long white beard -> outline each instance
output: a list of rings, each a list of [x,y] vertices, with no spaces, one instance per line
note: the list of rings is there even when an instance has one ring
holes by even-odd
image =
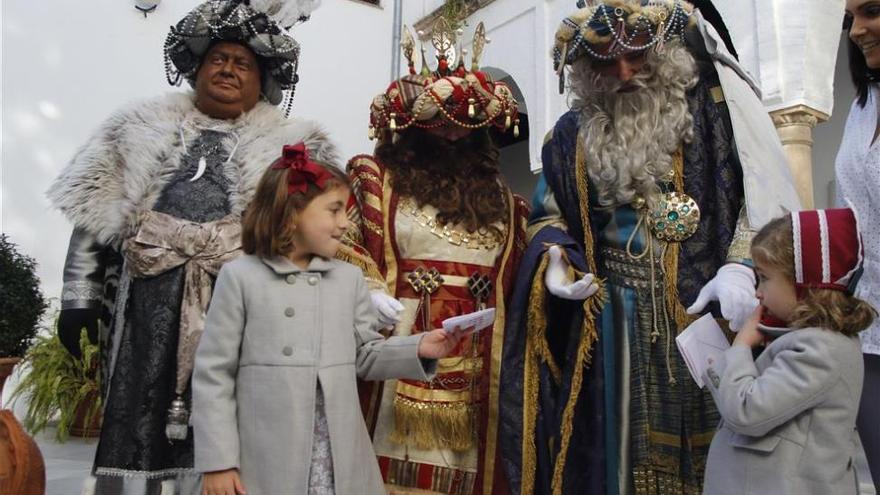
[[[696,63],[686,48],[680,45],[668,45],[661,53],[649,52],[645,67],[630,82],[622,83],[615,78],[601,75],[593,71],[586,59],[577,62],[572,66],[571,87],[575,108],[579,108],[583,123],[578,139],[583,140],[588,174],[596,188],[600,206],[612,206],[630,203],[637,197],[643,197],[651,204],[659,194],[658,179],[667,179],[672,169],[672,155],[685,142],[689,142],[693,135],[693,119],[689,110],[686,92],[697,83]],[[626,92],[618,91],[625,86],[632,86],[634,90]]]

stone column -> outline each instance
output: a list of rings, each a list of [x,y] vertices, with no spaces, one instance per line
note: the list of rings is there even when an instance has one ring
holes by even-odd
[[[797,191],[803,207],[811,210],[814,206],[813,180],[812,167],[812,148],[813,144],[812,131],[818,123],[827,121],[830,116],[804,105],[798,105],[793,107],[771,112],[770,114],[779,134],[784,150],[788,158]]]

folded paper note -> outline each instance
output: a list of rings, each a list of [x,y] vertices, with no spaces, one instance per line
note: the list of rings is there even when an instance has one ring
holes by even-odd
[[[676,344],[685,361],[692,376],[700,388],[705,387],[702,377],[708,365],[709,358],[718,359],[730,346],[728,341],[723,331],[711,314],[706,314],[687,327],[683,332],[676,337]]]
[[[489,308],[483,310],[463,315],[451,317],[443,321],[442,325],[445,331],[451,332],[457,327],[465,329],[473,326],[475,331],[479,331],[491,325],[495,319],[495,308]]]

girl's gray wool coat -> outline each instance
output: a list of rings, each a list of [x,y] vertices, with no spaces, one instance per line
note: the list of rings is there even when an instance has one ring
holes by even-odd
[[[421,335],[385,338],[376,331],[378,323],[361,270],[344,262],[314,257],[305,270],[282,257],[266,259],[247,254],[222,267],[207,316],[206,327],[197,351],[193,380],[193,420],[196,470],[206,472],[238,468],[249,495],[307,494],[314,427],[316,389],[319,382],[324,393],[337,495],[386,493],[358,401],[356,377],[377,381],[392,378],[431,379],[437,361],[417,358]]]

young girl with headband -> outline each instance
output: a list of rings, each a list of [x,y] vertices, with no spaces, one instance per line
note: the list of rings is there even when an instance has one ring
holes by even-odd
[[[755,237],[750,248],[758,281],[756,294],[761,304],[720,359],[710,362],[704,376],[722,417],[722,424],[711,443],[705,474],[705,494],[858,494],[853,459],[858,444],[855,423],[862,389],[863,367],[858,333],[870,325],[877,312],[868,304],[852,295],[862,266],[862,247],[854,212],[849,208],[797,212],[770,222]],[[762,353],[754,360],[752,349],[769,341]]]
[[[225,265],[220,271],[196,357],[193,378],[193,420],[196,470],[205,473],[203,481],[205,495],[270,495],[288,493],[384,494],[382,480],[359,407],[356,378],[379,380],[402,377],[427,381],[433,375],[437,360],[450,352],[466,331],[449,332],[439,329],[421,334],[384,339],[377,331],[377,318],[360,268],[333,259],[348,224],[346,205],[351,191],[347,176],[335,168],[312,161],[303,143],[284,147],[283,154],[264,174],[243,220],[242,246],[246,254]]]

